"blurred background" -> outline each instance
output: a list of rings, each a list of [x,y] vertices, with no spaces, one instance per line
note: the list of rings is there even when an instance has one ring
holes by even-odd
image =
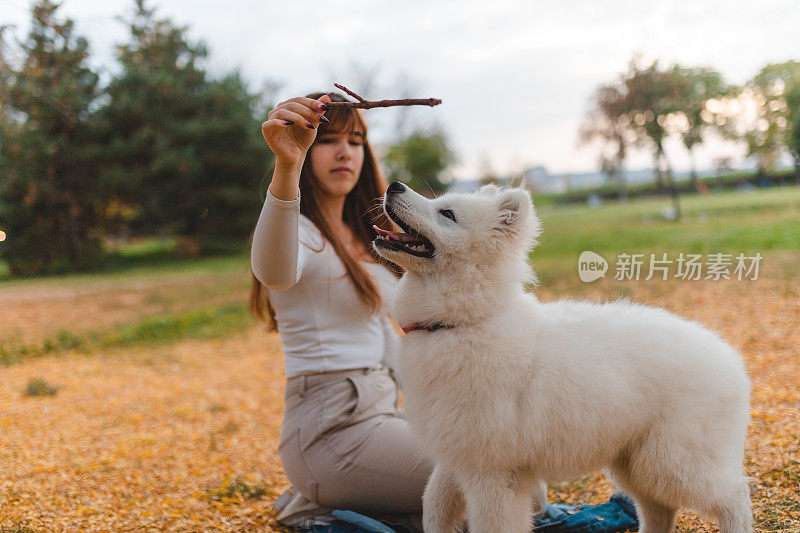
[[[67,0],[63,2],[0,0],[0,503],[0,530],[217,529],[235,531],[275,528],[269,505],[286,485],[277,457],[283,381],[279,339],[256,325],[248,314],[249,239],[263,201],[273,157],[261,136],[260,125],[271,108],[284,99],[343,84],[368,99],[441,98],[442,106],[377,109],[364,112],[385,174],[429,195],[473,191],[486,182],[529,188],[545,231],[533,256],[543,300],[569,295],[600,301],[624,297],[668,308],[713,328],[744,353],[753,379],[753,422],[748,440],[748,474],[753,476],[757,528],[762,531],[800,531],[800,433],[800,333],[800,31],[800,7],[795,0],[659,2],[569,0],[565,2],[375,2],[342,0],[324,3],[160,0]],[[611,492],[598,473],[551,489],[556,500],[600,501]],[[591,250],[610,262],[604,277],[590,283],[580,281],[578,257]],[[619,271],[615,257],[642,254],[641,276]],[[704,269],[697,278],[682,275],[678,257],[696,256]],[[686,513],[678,524],[682,531],[714,531],[712,525]],[[760,259],[758,271],[736,276],[739,257]],[[667,273],[648,271],[656,258],[668,260]]]
[[[794,27],[800,8],[790,1],[661,3],[654,7],[619,0],[601,5],[586,1],[521,5],[516,2],[410,3],[400,10],[383,3],[334,2],[323,5],[242,2],[225,5],[181,2],[146,3],[80,1],[26,5],[20,0],[3,0],[2,49],[0,228],[4,233],[2,277],[96,269],[121,261],[119,246],[134,238],[158,237],[161,245],[189,255],[242,251],[260,206],[271,158],[257,126],[278,101],[342,83],[369,99],[437,96],[445,101],[437,108],[399,107],[366,113],[385,173],[431,195],[446,190],[469,191],[488,181],[527,186],[545,204],[580,204],[668,195],[673,204],[666,216],[680,217],[680,197],[725,190],[797,184],[800,179],[800,64],[794,54],[800,47],[800,36]]]

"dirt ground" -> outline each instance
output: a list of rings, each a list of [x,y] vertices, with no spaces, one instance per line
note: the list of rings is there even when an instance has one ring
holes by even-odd
[[[283,362],[277,337],[255,326],[225,338],[85,353],[63,352],[0,369],[0,531],[26,527],[36,531],[265,531],[276,529],[270,505],[288,485],[279,463],[277,444],[283,408]],[[751,478],[757,531],[800,531],[800,288],[792,277],[778,276],[754,281],[711,282],[631,282],[620,286],[609,280],[582,287],[580,297],[601,300],[624,296],[667,308],[714,329],[742,352],[752,379],[752,417],[746,448],[746,471]],[[62,327],[103,324],[157,311],[151,299],[163,289],[168,299],[181,292],[180,288],[111,286],[61,294],[52,291],[0,292],[2,327],[13,325],[15,338],[35,338],[59,319]],[[614,491],[600,473],[552,487],[551,500],[585,503],[604,501]],[[39,377],[60,388],[55,396],[25,396],[28,380]],[[680,531],[717,531],[713,525],[685,512],[679,519]],[[538,290],[543,301],[559,297],[565,288],[556,286]]]

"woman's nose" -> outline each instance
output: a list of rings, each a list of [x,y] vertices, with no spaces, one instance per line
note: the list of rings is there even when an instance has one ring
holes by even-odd
[[[348,159],[352,157],[352,148],[348,142],[339,145],[336,153],[337,159]]]

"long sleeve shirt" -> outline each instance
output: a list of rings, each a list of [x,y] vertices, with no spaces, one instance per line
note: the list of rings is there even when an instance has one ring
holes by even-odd
[[[289,201],[278,200],[269,191],[254,233],[251,255],[252,272],[267,287],[284,350],[286,377],[292,377],[304,374],[360,368],[395,367],[398,338],[386,315],[386,303],[392,296],[397,284],[395,276],[384,266],[366,261],[363,265],[379,287],[384,305],[380,313],[374,314],[359,298],[342,262],[314,224],[300,213],[300,199]]]

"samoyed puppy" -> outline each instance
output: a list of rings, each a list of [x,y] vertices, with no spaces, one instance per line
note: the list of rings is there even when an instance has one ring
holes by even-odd
[[[716,518],[722,533],[751,532],[751,502],[743,466],[744,442],[749,416],[749,382],[739,353],[710,330],[665,311],[625,301],[604,304],[570,301],[542,303],[522,288],[534,279],[527,257],[541,228],[527,191],[486,186],[474,195],[448,194],[429,200],[396,181],[384,196],[384,211],[404,232],[378,231],[374,246],[381,256],[406,268],[394,301],[394,316],[407,333],[401,341],[398,372],[405,391],[407,418],[435,466],[423,497],[425,532],[458,532],[466,519],[470,533],[529,532],[536,508],[543,508],[542,483],[568,480],[602,468],[635,500],[643,533],[671,532],[679,507]]]

